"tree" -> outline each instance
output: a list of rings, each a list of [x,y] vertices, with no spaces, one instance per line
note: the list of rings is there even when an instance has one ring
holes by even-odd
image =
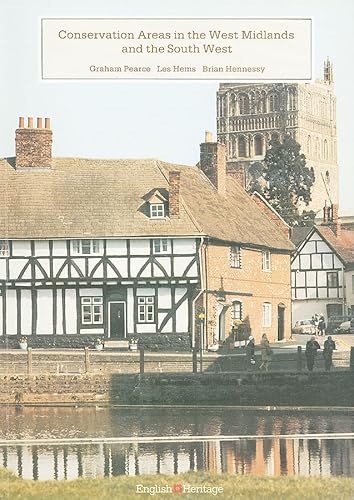
[[[263,182],[256,181],[253,188],[259,191],[261,190],[265,198],[289,225],[307,225],[313,223],[315,213],[311,211],[307,212],[300,209],[308,205],[311,200],[311,189],[315,180],[313,169],[306,166],[306,159],[304,154],[300,153],[301,146],[290,136],[286,135],[281,143],[279,139],[273,139],[270,143],[270,147],[267,151],[263,163]]]

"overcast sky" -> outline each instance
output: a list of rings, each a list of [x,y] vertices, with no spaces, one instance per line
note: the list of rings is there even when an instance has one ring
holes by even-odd
[[[215,95],[219,82],[183,81],[135,81],[53,82],[40,80],[40,17],[312,17],[314,24],[314,68],[316,77],[322,77],[322,62],[328,55],[334,64],[334,74],[337,99],[338,150],[340,169],[340,196],[341,212],[354,214],[353,182],[354,96],[353,88],[354,82],[354,2],[350,0],[297,0],[290,3],[282,0],[255,0],[248,2],[233,0],[181,0],[177,1],[159,0],[0,0],[0,35],[1,65],[0,94],[1,98],[0,137],[0,157],[14,156],[14,131],[17,126],[18,116],[51,116],[54,135],[53,152],[55,156],[72,156],[113,158],[152,157],[176,163],[194,164],[198,161],[199,144],[203,139],[205,128],[216,132]]]

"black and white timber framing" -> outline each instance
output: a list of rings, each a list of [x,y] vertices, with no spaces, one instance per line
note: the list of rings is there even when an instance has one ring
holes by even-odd
[[[344,264],[340,257],[329,245],[318,231],[314,228],[299,246],[292,259],[291,267],[292,279],[292,300],[293,324],[298,320],[311,318],[315,313],[322,314],[327,318],[329,315],[342,314],[344,295]]]
[[[136,239],[56,240],[8,240],[8,255],[0,255],[0,334],[9,336],[22,335],[56,335],[99,334],[108,338],[124,338],[145,333],[187,333],[191,330],[192,314],[192,300],[199,285],[200,272],[198,254],[199,238],[169,238],[157,239],[141,238]],[[81,253],[77,242],[95,242],[89,254]],[[112,314],[118,315],[119,320],[113,321]],[[84,305],[88,311],[85,318]]]

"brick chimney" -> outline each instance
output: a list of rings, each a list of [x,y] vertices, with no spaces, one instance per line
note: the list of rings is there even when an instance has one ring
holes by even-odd
[[[241,166],[236,169],[230,169],[227,171],[227,175],[233,178],[238,182],[241,187],[245,189],[246,187],[246,179],[245,170],[243,166]]]
[[[226,191],[226,164],[225,145],[213,141],[211,132],[206,131],[205,136],[205,142],[200,145],[200,160],[199,164],[201,169],[216,188],[219,194],[225,195]]]
[[[42,126],[42,118],[37,118],[37,125],[34,129],[32,117],[28,117],[27,128],[24,125],[24,117],[19,117],[19,126],[16,130],[16,168],[50,168],[52,161],[52,131],[50,128],[50,118],[45,118],[45,127]]]
[[[170,171],[169,174],[169,214],[170,218],[179,218],[180,212],[180,171]]]
[[[333,204],[329,206],[325,205],[323,209],[323,225],[326,225],[330,227],[335,235],[340,238],[341,232],[341,226],[338,215],[339,207],[337,204]]]
[[[341,224],[340,224],[338,212],[339,212],[339,208],[338,204],[332,204],[332,229],[335,234],[337,237],[337,238],[341,236]]]

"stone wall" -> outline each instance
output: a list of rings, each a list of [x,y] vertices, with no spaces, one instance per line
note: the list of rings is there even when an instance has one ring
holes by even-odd
[[[297,373],[209,374],[147,374],[143,375],[127,374],[42,375],[35,376],[15,375],[0,376],[0,402],[17,404],[28,403],[97,403],[108,402],[116,404],[217,405],[274,406],[354,406],[354,371],[341,371],[343,372],[302,374]]]

